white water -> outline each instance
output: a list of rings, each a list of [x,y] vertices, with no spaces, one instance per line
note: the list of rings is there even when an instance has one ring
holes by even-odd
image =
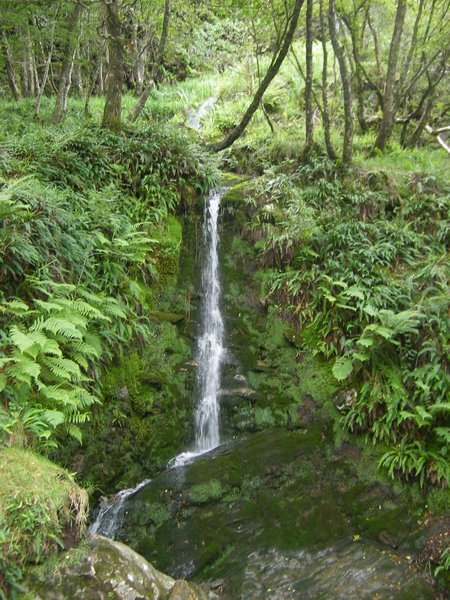
[[[168,467],[175,468],[182,466],[220,445],[219,416],[220,409],[218,398],[220,385],[221,363],[225,353],[224,342],[224,325],[220,308],[221,290],[219,275],[218,247],[219,243],[218,222],[220,202],[225,190],[213,190],[208,196],[205,203],[203,230],[205,251],[205,257],[202,273],[203,300],[201,314],[201,327],[197,350],[199,402],[195,414],[195,439],[193,449],[182,453],[171,460]],[[113,539],[122,522],[127,499],[147,484],[151,480],[145,480],[133,488],[121,491],[101,507],[95,520],[88,529],[90,533],[103,535]]]
[[[170,462],[169,466],[178,467],[215,448],[220,444],[219,419],[220,408],[218,398],[220,385],[221,365],[225,350],[224,345],[224,325],[220,308],[221,290],[219,274],[218,245],[219,245],[218,222],[220,202],[225,190],[213,190],[206,200],[205,205],[203,231],[206,254],[202,274],[203,299],[201,317],[201,331],[198,342],[197,360],[198,364],[198,376],[199,401],[195,415],[195,437],[194,448],[179,455]]]
[[[93,534],[101,534],[114,540],[115,533],[122,523],[126,500],[152,480],[148,479],[138,484],[136,487],[123,490],[119,492],[110,500],[101,506],[96,518],[89,528],[89,532]]]
[[[217,96],[209,98],[205,101],[195,110],[191,110],[188,115],[187,123],[189,127],[196,130],[200,130],[201,121],[206,114],[212,110],[217,101]]]

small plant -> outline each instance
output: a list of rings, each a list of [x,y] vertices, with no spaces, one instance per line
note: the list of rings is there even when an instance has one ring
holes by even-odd
[[[208,482],[200,484],[195,485],[191,487],[188,494],[188,498],[192,503],[197,504],[203,504],[218,500],[223,496],[225,492],[221,484],[218,480],[213,479]]]

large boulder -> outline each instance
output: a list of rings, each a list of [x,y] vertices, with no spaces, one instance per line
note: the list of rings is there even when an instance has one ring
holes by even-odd
[[[122,543],[97,535],[91,535],[87,552],[81,559],[77,558],[78,550],[69,551],[60,565],[49,574],[41,576],[28,584],[35,600],[72,600],[76,598],[95,600],[203,600],[214,597],[199,586],[185,581],[177,581],[157,570],[141,556]]]

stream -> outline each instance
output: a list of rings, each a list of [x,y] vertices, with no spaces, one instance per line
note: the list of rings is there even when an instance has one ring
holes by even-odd
[[[410,563],[418,541],[418,527],[423,507],[403,495],[403,488],[385,483],[364,472],[366,468],[359,449],[348,442],[335,443],[332,419],[320,402],[321,395],[328,394],[316,368],[307,369],[311,357],[293,360],[294,350],[284,334],[271,330],[252,304],[246,268],[233,246],[233,224],[220,224],[221,204],[226,188],[212,191],[206,199],[202,226],[203,252],[198,334],[196,344],[197,384],[194,438],[192,445],[169,462],[166,469],[153,479],[121,492],[101,506],[89,530],[125,542],[166,573],[178,578],[188,578],[204,584],[221,597],[233,599],[279,598],[412,599],[435,597],[433,590]],[[266,333],[263,341],[258,336],[258,327]],[[287,416],[283,427],[279,415]],[[272,404],[279,407],[270,413]]]

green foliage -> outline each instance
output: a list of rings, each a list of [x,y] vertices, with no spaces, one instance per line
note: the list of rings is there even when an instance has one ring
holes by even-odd
[[[264,269],[261,281],[266,300],[278,307],[279,313],[301,329],[300,339],[316,353],[334,361],[333,374],[337,380],[357,387],[360,391],[343,416],[345,426],[355,432],[365,432],[373,441],[392,446],[379,463],[392,474],[417,478],[422,486],[428,484],[447,485],[449,480],[448,461],[448,391],[450,382],[448,360],[448,257],[446,243],[448,196],[436,193],[409,191],[392,202],[381,179],[374,183],[370,174],[371,188],[353,178],[339,181],[330,163],[316,159],[287,176],[278,177],[270,170],[253,189],[246,202],[249,221],[243,233],[259,250],[258,261]],[[304,208],[290,214],[291,199],[297,196]],[[275,253],[276,243],[285,235],[282,252]],[[265,206],[272,204],[271,217],[266,216]],[[308,235],[297,235],[298,228],[308,229]],[[284,180],[289,182],[289,193],[284,192]],[[291,214],[292,225],[283,217]]]
[[[24,567],[31,563],[38,564],[51,553],[64,546],[67,540],[78,540],[83,533],[87,514],[87,493],[78,487],[69,473],[45,459],[29,451],[10,448],[0,450],[0,477],[2,484],[0,491],[0,598],[15,599],[22,590],[21,582]]]
[[[186,193],[206,191],[217,180],[214,166],[191,140],[166,129],[141,127],[115,134],[96,127],[80,126],[69,120],[63,129],[33,124],[18,137],[26,115],[9,105],[2,115],[5,125],[3,134],[1,173],[4,178],[0,187],[0,283],[0,389],[3,401],[0,411],[0,440],[4,443],[22,446],[53,447],[67,434],[81,441],[81,427],[90,417],[92,407],[101,400],[100,374],[121,346],[142,345],[152,334],[149,313],[162,289],[174,276],[178,260],[180,227],[172,215]],[[118,423],[125,419],[119,410],[115,418]]]
[[[440,573],[444,571],[446,572],[450,572],[450,546],[447,546],[443,551],[440,557],[439,558],[439,565],[435,568],[434,575],[436,576]]]
[[[219,500],[223,496],[225,492],[220,482],[220,481],[213,479],[206,483],[198,484],[191,487],[188,494],[188,497],[191,502],[195,504],[203,504],[214,501]]]

